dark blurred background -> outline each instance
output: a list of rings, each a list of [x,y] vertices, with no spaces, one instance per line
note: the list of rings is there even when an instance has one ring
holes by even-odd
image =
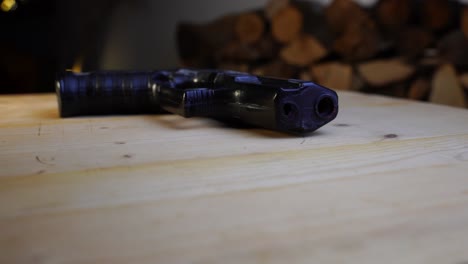
[[[0,0],[0,20],[1,24],[0,45],[0,93],[24,93],[53,91],[54,76],[57,71],[74,68],[84,71],[106,69],[155,69],[176,67],[178,63],[175,40],[175,26],[180,21],[206,22],[229,12],[236,12],[259,7],[265,4],[266,0],[250,0],[228,1],[205,0],[195,1],[186,0],[164,1],[138,0],[88,0],[74,1],[52,0]]]
[[[235,1],[201,0],[196,1],[186,0],[159,1],[155,0],[83,0],[79,1],[55,0],[0,0],[0,19],[1,23],[0,46],[0,93],[22,93],[53,92],[55,73],[69,69],[80,71],[109,70],[151,70],[177,67],[188,63],[179,61],[176,37],[177,26],[182,22],[197,24],[208,23],[226,15],[247,12],[251,10],[263,10],[269,0],[239,0]],[[425,65],[423,49],[417,48],[418,57],[411,57],[411,64],[416,64],[416,69],[405,81],[403,86],[398,82],[375,89],[351,89],[422,100],[428,100],[433,71],[448,60],[441,60],[433,65]],[[468,96],[468,67],[465,59],[468,54],[467,40],[458,28],[452,28],[459,20],[447,18],[454,21],[447,30],[434,32],[418,25],[417,33],[423,31],[433,36],[425,47],[430,51],[436,49],[440,52],[450,53],[448,62],[457,66],[458,76],[463,76],[465,92]],[[381,43],[388,42],[388,35],[397,42],[401,40],[406,45],[419,47],[409,40],[415,27],[411,24],[407,35],[394,32],[385,32],[377,22]],[[331,61],[337,61],[353,68],[353,86],[356,77],[355,71],[361,60],[341,60],[331,46],[325,45],[331,52],[318,65]],[[383,2],[399,4],[405,0],[384,1],[370,0],[355,0],[363,6],[369,7],[368,14],[378,14],[374,8]],[[365,59],[372,60],[385,59],[391,53],[396,58],[401,55],[388,45],[380,45],[379,48],[390,47],[390,52],[380,52]],[[406,0],[415,4],[412,13],[418,13],[425,10],[422,6],[430,1]],[[414,83],[425,88],[415,96],[410,96]],[[326,6],[331,0],[303,0],[295,2],[320,2],[320,6]],[[324,23],[313,23],[306,25],[315,28],[324,28]],[[299,72],[305,73],[308,66],[294,67]],[[446,10],[448,14],[459,14],[461,9],[453,9],[451,13]],[[399,14],[399,11],[386,8],[386,12]],[[431,0],[437,5],[446,0]],[[352,33],[347,40],[356,42]],[[208,55],[219,51],[210,49]],[[439,11],[426,8],[429,13]],[[364,49],[368,49],[367,45],[359,44]],[[240,46],[241,50],[252,47]],[[310,79],[321,83],[319,78]],[[200,67],[209,67],[213,66],[204,64]],[[275,66],[276,56],[271,64]],[[281,72],[288,72],[279,67]],[[372,16],[372,20],[379,21]]]

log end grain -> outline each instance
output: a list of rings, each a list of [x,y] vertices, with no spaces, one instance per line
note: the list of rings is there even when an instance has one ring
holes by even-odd
[[[267,76],[279,78],[291,78],[292,76],[296,76],[296,68],[280,60],[276,60],[269,63],[255,67],[253,68],[251,72],[256,75],[265,76]]]
[[[326,56],[327,51],[319,41],[310,35],[302,35],[294,40],[288,45],[283,48],[280,53],[280,57],[286,62],[292,65],[303,67]]]
[[[465,74],[461,74],[459,78],[460,80],[460,82],[466,91],[468,92],[468,73],[463,73]]]
[[[267,3],[264,10],[265,17],[269,19],[270,20],[282,9],[287,7],[290,3],[290,1],[288,0],[271,0],[267,2]]]
[[[421,9],[422,13],[421,16],[423,25],[432,30],[437,31],[442,30],[448,26],[453,18],[452,10],[450,1],[446,0],[425,0],[420,4],[422,5]]]
[[[429,100],[434,103],[441,104],[458,107],[465,107],[466,105],[464,92],[462,87],[457,76],[456,71],[453,65],[449,64],[444,64],[438,68],[435,74],[432,81],[432,87],[430,96]]]
[[[261,39],[265,29],[265,23],[263,19],[258,14],[254,13],[247,13],[239,16],[235,25],[235,32],[237,37],[241,43],[250,44],[257,42]]]
[[[351,66],[347,64],[336,62],[328,62],[330,63],[325,63],[311,66],[310,71],[315,81],[319,84],[332,89],[341,90],[349,90],[351,89],[353,74]]]
[[[406,0],[380,0],[377,6],[376,14],[379,22],[383,27],[387,29],[394,30],[400,28],[406,24],[409,19],[411,12],[411,6],[410,1]]]
[[[418,78],[412,82],[408,91],[407,97],[410,99],[415,100],[421,100],[425,99],[428,95],[430,91],[431,87],[430,81],[426,79],[420,78]]]
[[[411,76],[415,72],[415,68],[411,65],[407,64],[399,59],[390,59],[386,60],[378,60],[364,63],[360,64],[357,68],[359,73],[368,84],[372,86],[385,86],[389,84],[396,83],[403,81]]]
[[[466,6],[462,9],[461,14],[460,23],[461,23],[460,27],[466,38],[468,38],[468,6]]]
[[[368,20],[363,20],[362,23],[355,23],[349,26],[346,30],[340,37],[336,39],[333,45],[334,50],[343,57],[346,61],[358,61],[368,59],[373,57],[379,51],[380,45],[380,37],[375,25],[372,21]]]
[[[325,10],[325,17],[327,22],[329,26],[335,33],[339,33],[344,31],[350,24],[360,20],[364,17],[367,17],[368,15],[361,7],[352,0],[334,0]]]
[[[278,11],[273,17],[271,23],[271,29],[273,37],[280,43],[287,43],[291,41],[297,37],[300,33],[303,27],[303,14],[295,7],[290,5]]]

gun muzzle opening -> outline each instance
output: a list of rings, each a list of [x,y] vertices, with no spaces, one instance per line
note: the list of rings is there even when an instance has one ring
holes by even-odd
[[[315,109],[317,115],[321,118],[325,119],[329,117],[336,111],[337,105],[334,99],[329,96],[322,96],[317,102]]]

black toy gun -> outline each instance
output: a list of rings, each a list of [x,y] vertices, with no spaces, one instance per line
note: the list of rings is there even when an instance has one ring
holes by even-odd
[[[66,72],[60,75],[56,84],[56,88],[61,116],[66,117],[84,115],[119,114],[140,113],[157,113],[163,110],[186,117],[207,117],[222,120],[230,120],[235,119],[253,125],[269,129],[293,133],[304,133],[311,132],[328,123],[336,117],[338,110],[338,97],[334,91],[314,83],[292,79],[287,80],[264,77],[231,71],[209,70],[178,69],[170,70],[139,72],[96,72],[82,73]]]

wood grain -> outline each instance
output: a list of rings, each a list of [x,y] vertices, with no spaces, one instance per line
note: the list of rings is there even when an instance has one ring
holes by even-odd
[[[340,114],[336,120],[308,137],[295,137],[258,129],[231,128],[206,119],[185,119],[175,116],[125,116],[59,119],[53,95],[0,96],[0,108],[4,116],[0,121],[0,253],[0,263],[317,263],[463,263],[467,261],[468,225],[468,111],[440,105],[433,105],[340,91]]]

